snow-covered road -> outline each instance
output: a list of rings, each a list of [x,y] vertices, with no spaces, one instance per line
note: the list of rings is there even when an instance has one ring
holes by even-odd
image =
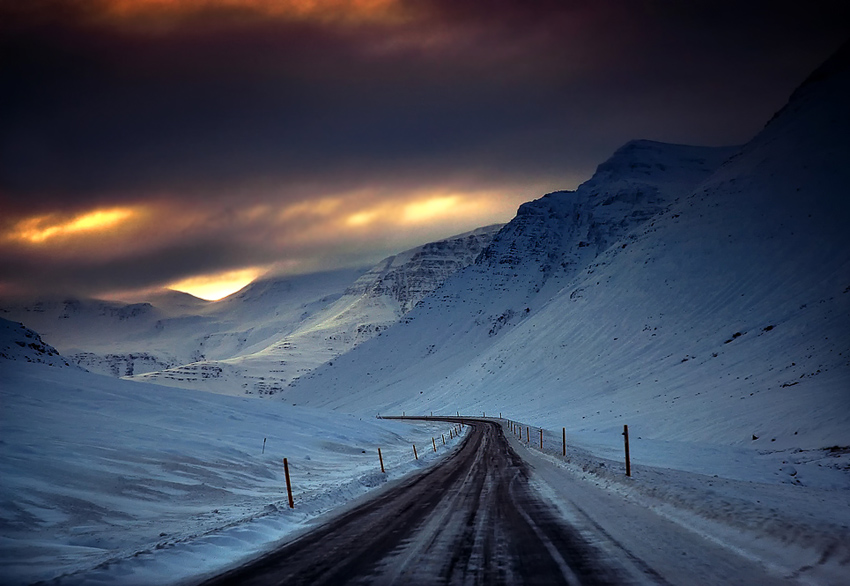
[[[265,557],[206,582],[206,586],[233,584],[512,584],[521,583],[570,584],[763,584],[838,583],[840,574],[830,574],[829,567],[815,574],[812,567],[795,567],[796,559],[756,539],[749,548],[742,540],[745,534],[700,518],[653,507],[623,491],[599,488],[598,477],[590,481],[565,460],[539,451],[513,436],[503,422],[466,419],[472,429],[462,447],[439,464],[380,491],[374,499],[350,509]]]
[[[461,448],[424,473],[413,475],[365,504],[346,513],[259,560],[207,582],[207,586],[231,584],[438,584],[484,583],[489,584],[545,583],[550,584],[618,584],[618,575],[599,561],[598,551],[561,520],[555,508],[529,487],[528,467],[507,442],[499,424],[481,421],[470,424],[471,430]]]

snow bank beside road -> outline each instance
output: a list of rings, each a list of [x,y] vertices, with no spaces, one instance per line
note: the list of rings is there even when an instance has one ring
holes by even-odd
[[[847,450],[793,450],[757,452],[741,448],[687,443],[641,440],[639,434],[630,437],[632,477],[625,477],[623,438],[614,434],[568,434],[567,457],[563,457],[561,431],[544,430],[544,451],[539,450],[539,428],[529,426],[531,442],[526,442],[525,424],[521,424],[524,433],[521,440],[504,427],[518,453],[533,465],[535,476],[549,487],[544,491],[554,502],[568,509],[576,503],[598,523],[617,525],[616,498],[595,510],[574,493],[564,492],[566,479],[581,479],[676,523],[739,556],[760,562],[767,573],[793,582],[819,584],[840,583],[850,563],[850,455]],[[634,537],[625,532],[622,541]],[[659,565],[668,563],[659,557]]]
[[[96,577],[99,583],[170,583],[235,561],[300,528],[312,518],[351,499],[448,451],[457,440],[443,448],[439,433],[447,434],[451,424],[428,423],[416,425],[343,415],[287,405],[123,381],[70,368],[56,368],[16,361],[0,361],[0,528],[0,575],[4,584],[20,584],[67,575],[61,582],[75,583]],[[287,509],[282,457],[288,457],[295,495],[296,510]],[[388,475],[381,475],[376,448],[381,447]],[[418,443],[420,460],[414,462],[411,444]],[[434,455],[430,437],[436,436],[440,451]]]

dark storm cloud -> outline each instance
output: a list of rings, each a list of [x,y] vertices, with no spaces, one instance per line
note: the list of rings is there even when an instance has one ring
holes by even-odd
[[[756,132],[802,78],[842,42],[850,11],[846,2],[695,2],[444,0],[400,2],[407,19],[348,23],[213,11],[167,21],[101,19],[94,3],[44,0],[6,11],[1,20],[3,63],[0,75],[0,194],[7,222],[37,214],[158,200],[219,208],[272,201],[280,205],[377,184],[386,195],[436,183],[443,185],[515,186],[527,181],[569,187],[576,176],[585,176],[621,143],[636,137],[709,144],[742,142]],[[223,228],[217,238],[175,243],[170,262],[137,261],[162,279],[184,270],[184,265],[226,267],[267,260],[274,252],[254,252]],[[90,266],[89,281],[124,273],[119,265]],[[27,262],[19,257],[0,264],[4,272]],[[190,251],[209,249],[206,262]],[[141,278],[123,277],[125,285]]]
[[[204,189],[267,177],[293,180],[321,173],[368,181],[376,173],[454,172],[460,165],[482,171],[509,168],[552,173],[590,145],[593,151],[581,164],[597,161],[612,140],[628,140],[628,131],[679,126],[684,134],[710,133],[710,141],[746,139],[735,127],[753,128],[755,110],[778,106],[792,84],[841,40],[832,30],[840,4],[813,6],[805,12],[776,9],[772,3],[499,2],[433,2],[427,16],[397,27],[379,24],[340,28],[301,22],[258,21],[226,27],[205,27],[191,22],[163,33],[55,23],[7,35],[3,87],[2,188],[10,194],[120,192],[176,187],[181,190]],[[627,128],[612,133],[605,121],[611,115]]]

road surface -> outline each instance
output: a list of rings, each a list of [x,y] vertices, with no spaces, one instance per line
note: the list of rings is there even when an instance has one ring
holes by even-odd
[[[596,551],[562,520],[560,515],[528,486],[529,468],[511,447],[498,424],[473,421],[462,446],[438,465],[409,478],[376,498],[256,561],[205,582],[206,586],[242,585],[357,584],[619,584],[617,573],[596,559]]]
[[[471,428],[460,447],[435,466],[381,490],[375,498],[345,512],[261,558],[202,583],[206,586],[381,584],[421,585],[489,584],[716,584],[765,585],[799,583],[797,574],[733,546],[726,540],[671,518],[564,471],[552,458],[528,447],[514,437],[506,437],[501,426],[494,421],[466,420]]]

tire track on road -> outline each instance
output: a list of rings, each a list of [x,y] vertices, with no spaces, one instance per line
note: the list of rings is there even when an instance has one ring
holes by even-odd
[[[471,429],[460,448],[438,465],[414,475],[394,487],[261,558],[205,582],[205,586],[296,584],[451,584],[577,584],[598,585],[619,583],[617,573],[603,564],[597,551],[564,522],[552,506],[528,486],[529,467],[511,448],[499,424],[483,421],[466,421]]]

